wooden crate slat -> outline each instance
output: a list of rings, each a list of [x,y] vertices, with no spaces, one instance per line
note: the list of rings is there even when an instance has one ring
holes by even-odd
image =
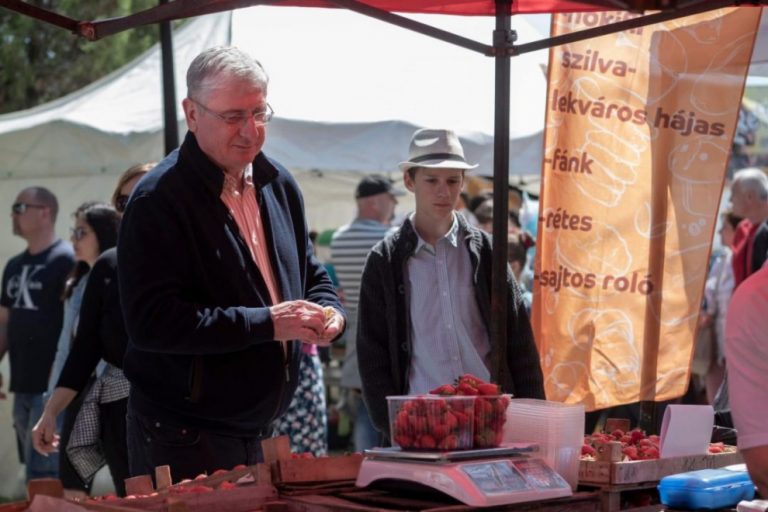
[[[344,456],[280,460],[276,463],[280,482],[306,482],[340,480],[356,480],[363,458],[362,454],[357,453]]]
[[[743,462],[743,458],[739,452],[724,452],[726,453],[700,455],[648,460],[619,462],[581,461],[579,469],[579,483],[612,484],[624,484],[657,481],[666,476],[689,471],[722,467]]]

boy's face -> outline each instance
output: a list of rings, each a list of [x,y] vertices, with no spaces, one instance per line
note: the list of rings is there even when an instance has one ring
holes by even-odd
[[[406,170],[404,174],[404,182],[407,189],[414,193],[417,214],[425,215],[436,220],[440,220],[450,217],[456,206],[464,181],[464,171],[459,169],[442,169],[416,168],[413,178]]]

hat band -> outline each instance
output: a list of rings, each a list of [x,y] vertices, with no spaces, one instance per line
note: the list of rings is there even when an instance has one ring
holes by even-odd
[[[432,153],[423,155],[410,159],[410,162],[415,163],[422,162],[428,160],[447,160],[460,161],[466,163],[465,159],[463,156],[450,153]]]

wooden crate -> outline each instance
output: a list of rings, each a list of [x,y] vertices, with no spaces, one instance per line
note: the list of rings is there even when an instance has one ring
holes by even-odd
[[[665,476],[695,470],[717,468],[744,462],[742,456],[738,451],[715,454],[676,457],[661,459],[619,462],[599,461],[580,461],[579,474],[579,484],[629,484],[647,482],[657,482]]]
[[[277,461],[272,475],[276,482],[285,483],[356,480],[363,460],[363,454],[351,454],[349,455],[308,459],[290,459]]]
[[[272,480],[276,485],[282,483],[339,481],[356,480],[363,460],[363,455],[359,453],[340,456],[311,458],[293,458],[290,449],[290,444],[286,435],[262,440],[262,447],[265,463],[271,467]]]

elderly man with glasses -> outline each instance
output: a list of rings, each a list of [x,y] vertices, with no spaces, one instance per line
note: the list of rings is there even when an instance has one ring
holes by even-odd
[[[58,211],[58,203],[54,194],[42,187],[30,187],[20,192],[11,208],[13,233],[26,241],[26,250],[10,259],[3,272],[0,296],[0,361],[9,352],[11,376],[9,389],[14,393],[13,420],[19,444],[21,462],[25,464],[27,479],[58,476],[59,461],[56,456],[46,458],[32,450],[31,431],[42,413],[43,399],[55,354],[64,312],[61,297],[67,277],[75,263],[74,253],[71,246],[55,235],[55,223]],[[0,390],[0,399],[6,395]]]
[[[122,223],[118,251],[120,289],[125,320],[130,339],[123,369],[131,384],[128,412],[129,463],[132,475],[152,473],[157,465],[169,464],[174,479],[189,478],[204,472],[260,461],[260,440],[272,434],[272,422],[285,411],[296,388],[302,342],[326,346],[342,334],[346,320],[330,279],[310,248],[301,192],[288,171],[261,151],[273,112],[267,101],[268,77],[259,63],[235,47],[218,47],[204,51],[193,60],[187,74],[188,96],[182,102],[189,130],[181,147],[146,175],[131,195]]]

